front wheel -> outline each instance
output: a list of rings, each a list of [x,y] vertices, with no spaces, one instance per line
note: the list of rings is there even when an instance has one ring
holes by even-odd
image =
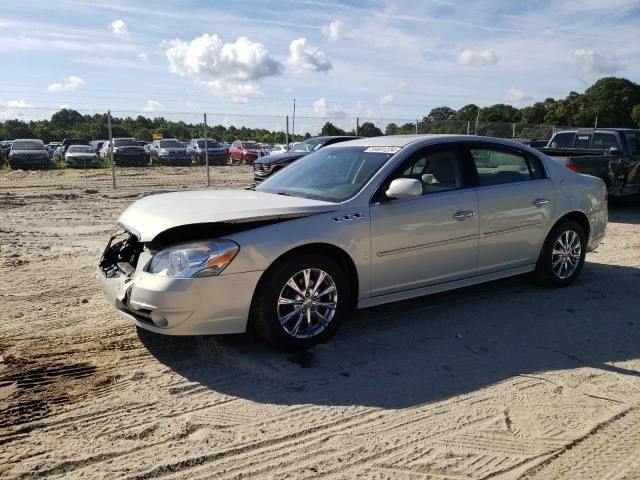
[[[535,272],[538,280],[542,285],[553,288],[565,287],[573,283],[579,275],[583,267],[586,253],[586,236],[580,224],[572,220],[566,220],[556,225],[549,234],[546,240],[537,263]]]
[[[342,321],[348,308],[350,295],[348,279],[342,267],[332,259],[322,255],[304,254],[287,259],[267,272],[255,297],[252,314],[252,321],[259,334],[275,347],[288,351],[299,351],[327,341],[334,335]]]

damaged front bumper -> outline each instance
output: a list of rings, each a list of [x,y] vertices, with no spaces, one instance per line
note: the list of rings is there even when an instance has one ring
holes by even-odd
[[[172,335],[194,335],[240,333],[246,331],[252,296],[262,272],[257,271],[198,278],[170,278],[145,272],[145,267],[151,259],[151,253],[138,245],[132,235],[128,240],[114,244],[110,242],[101,260],[97,275],[108,300],[120,313],[139,327],[157,333]],[[131,252],[137,250],[133,264],[127,261]],[[113,253],[124,249],[123,259]],[[126,242],[131,242],[134,246],[128,250]]]

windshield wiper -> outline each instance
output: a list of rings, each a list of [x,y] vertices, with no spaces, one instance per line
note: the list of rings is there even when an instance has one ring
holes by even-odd
[[[276,194],[286,196],[291,196],[289,197],[295,196],[290,193],[283,191],[278,191],[280,192],[275,192]]]

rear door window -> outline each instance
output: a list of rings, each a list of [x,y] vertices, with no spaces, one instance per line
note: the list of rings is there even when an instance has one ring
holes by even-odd
[[[602,149],[611,148],[619,148],[617,139],[615,134],[609,133],[599,132],[594,133],[591,146],[594,148],[604,148]]]
[[[488,146],[486,147],[471,148],[469,151],[472,158],[478,174],[479,186],[488,186],[527,181],[546,178],[540,161],[532,156],[522,152],[503,147],[494,147]]]

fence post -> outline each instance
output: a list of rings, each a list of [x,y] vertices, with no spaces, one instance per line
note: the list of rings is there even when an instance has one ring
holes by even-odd
[[[356,117],[356,126],[355,135],[358,136],[359,134],[359,117]]]
[[[114,159],[113,152],[113,139],[112,135],[111,114],[109,109],[108,111],[108,123],[109,145],[109,155],[111,164],[112,176],[112,181],[113,189],[116,190],[116,179]]]
[[[515,138],[516,136],[516,125],[514,122],[512,125],[512,138]]]
[[[470,121],[467,121],[467,127],[466,134],[469,135],[470,135]]]
[[[418,134],[418,119],[416,119],[415,128],[415,134]]]
[[[285,142],[287,150],[289,150],[289,117],[287,114],[286,119],[286,127]]]
[[[208,152],[207,129],[207,120],[206,111],[204,114],[204,125],[203,129],[204,133],[205,158],[206,171],[207,183],[207,187],[210,187],[210,176],[209,161]]]

